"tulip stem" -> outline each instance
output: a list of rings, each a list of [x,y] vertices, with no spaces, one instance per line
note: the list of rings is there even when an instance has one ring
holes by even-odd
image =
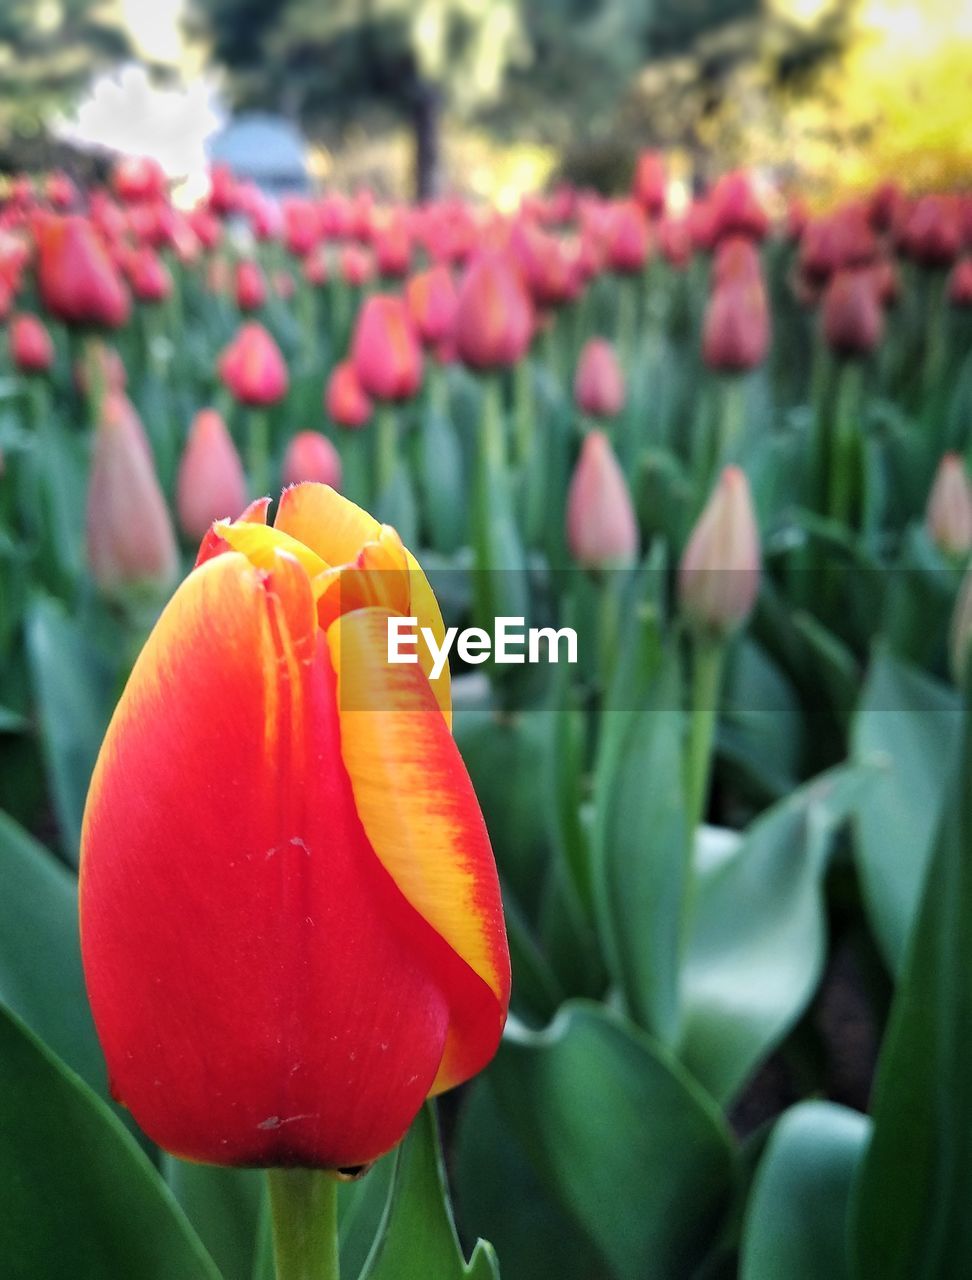
[[[339,1280],[340,1265],[338,1243],[338,1180],[326,1171],[296,1168],[268,1170],[268,1178],[276,1275],[277,1280]]]
[[[263,496],[269,492],[269,481],[268,468],[269,458],[268,419],[265,410],[254,410],[249,415],[248,449],[247,457],[252,496],[257,497]]]
[[[385,403],[378,403],[375,419],[376,441],[375,492],[374,496],[376,501],[386,497],[392,486],[398,464],[398,441],[396,412],[392,405]]]
[[[690,848],[694,847],[695,834],[706,813],[710,783],[713,752],[723,671],[725,647],[721,639],[710,636],[699,636],[693,645],[692,698],[690,712],[687,769],[687,787]]]

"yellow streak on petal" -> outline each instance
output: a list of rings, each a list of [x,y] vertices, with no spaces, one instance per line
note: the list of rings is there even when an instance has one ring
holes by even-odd
[[[219,521],[214,526],[215,533],[237,551],[241,552],[254,567],[267,571],[274,569],[276,552],[286,552],[301,564],[308,576],[312,578],[325,571],[330,566],[310,548],[294,537],[276,528],[250,523],[234,523]]]

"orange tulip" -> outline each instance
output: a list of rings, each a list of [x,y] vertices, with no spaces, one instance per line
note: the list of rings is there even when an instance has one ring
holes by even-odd
[[[373,1160],[399,1142],[424,1100],[467,1079],[484,1067],[497,1049],[509,998],[509,963],[497,877],[483,819],[450,729],[448,672],[431,681],[431,664],[388,664],[388,619],[406,614],[443,637],[442,617],[426,578],[395,533],[325,486],[306,484],[284,491],[273,528],[265,527],[266,500],[254,504],[241,522],[216,525],[204,542],[196,568],[177,590],[138,659],[107,733],[90,788],[82,834],[80,911],[85,978],[113,1089],[152,1139],[183,1158],[226,1165],[355,1168]]]
[[[130,307],[128,296],[118,272],[91,223],[79,216],[57,217],[45,215],[37,227],[38,256],[37,267],[38,284],[43,304],[56,317],[70,324],[98,325],[112,328],[121,326],[127,321]]]

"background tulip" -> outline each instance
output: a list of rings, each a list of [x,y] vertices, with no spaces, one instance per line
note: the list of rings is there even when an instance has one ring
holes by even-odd
[[[705,314],[703,334],[703,356],[707,365],[714,370],[729,373],[743,372],[755,368],[765,359],[770,341],[769,315],[765,291],[759,278],[733,277],[716,286],[709,300]]]
[[[224,350],[219,363],[220,374],[227,387],[241,403],[251,406],[266,406],[276,403],[286,394],[289,382],[287,368],[282,355],[273,338],[263,326],[255,322],[249,322],[243,325],[230,345]]]
[[[29,373],[40,373],[49,370],[53,362],[54,354],[52,341],[48,332],[37,316],[22,314],[11,318],[9,333],[9,343],[11,358],[19,370]]]
[[[518,361],[527,350],[533,333],[533,314],[530,300],[512,265],[504,255],[495,252],[481,254],[470,264],[459,286],[455,322],[456,349],[459,358],[474,369],[483,371],[505,367]]]
[[[337,364],[332,371],[325,390],[325,407],[330,418],[339,426],[357,429],[367,423],[373,413],[373,404],[362,388],[354,364],[350,361],[344,361]]]
[[[835,275],[828,285],[822,301],[822,322],[825,339],[835,354],[846,357],[864,356],[874,350],[881,340],[884,328],[883,317],[872,274],[865,270],[842,270]]]
[[[421,382],[422,370],[421,352],[409,315],[401,298],[385,295],[374,295],[365,301],[357,320],[351,346],[351,358],[359,383],[366,394],[376,400],[395,401],[409,398],[415,394]]]
[[[71,324],[95,325],[112,328],[122,326],[128,319],[130,307],[129,298],[118,273],[91,224],[81,216],[73,215],[65,217],[45,217],[39,225],[37,236],[38,250],[37,273],[41,298],[46,308],[59,319]]]
[[[87,553],[92,576],[101,588],[109,593],[130,585],[150,583],[160,587],[171,583],[177,572],[177,552],[174,534],[165,501],[156,476],[151,450],[136,412],[121,392],[110,392],[104,397],[101,419],[97,426],[87,500]]]
[[[586,567],[601,569],[624,566],[633,563],[638,547],[638,531],[627,483],[607,438],[602,432],[595,430],[586,435],[570,484],[567,500],[567,535],[571,553],[577,562]]]
[[[940,462],[929,498],[926,515],[926,527],[931,538],[944,553],[951,556],[965,556],[972,550],[972,492],[963,459],[955,453],[948,453]]]
[[[740,625],[751,611],[759,589],[761,559],[759,537],[746,475],[738,467],[727,467],[723,472],[685,547],[679,567],[678,588],[680,608],[694,625],[706,631],[722,635]]]
[[[176,494],[176,506],[181,529],[188,538],[199,541],[214,520],[237,515],[247,504],[246,480],[241,459],[221,416],[214,409],[203,409],[194,417],[179,466]]]
[[[625,399],[624,377],[614,349],[610,342],[601,338],[591,338],[585,345],[579,358],[574,385],[575,401],[582,412],[594,417],[615,417],[624,407]]]
[[[85,978],[115,1092],[156,1142],[185,1158],[223,1164],[353,1168],[369,1163],[399,1141],[427,1095],[449,1088],[480,1070],[496,1050],[507,1010],[509,967],[497,878],[481,813],[450,732],[447,678],[432,687],[422,667],[386,664],[386,626],[391,612],[417,614],[441,635],[441,617],[425,578],[394,534],[324,486],[304,485],[283,492],[274,529],[250,522],[217,526],[214,552],[179,587],[137,662],[108,732],[90,789],[83,830],[81,913]],[[334,571],[351,562],[346,581]]]
[[[282,476],[284,485],[291,485],[305,481],[323,483],[336,490],[341,490],[342,471],[340,457],[332,442],[319,432],[305,431],[297,433],[291,440],[284,457]]]

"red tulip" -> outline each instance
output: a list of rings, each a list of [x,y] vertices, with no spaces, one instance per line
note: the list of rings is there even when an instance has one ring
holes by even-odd
[[[290,198],[284,202],[282,209],[284,238],[287,249],[296,257],[305,257],[317,243],[320,235],[320,221],[317,209],[312,201],[302,198]]]
[[[282,355],[273,338],[263,326],[252,321],[243,325],[220,358],[219,367],[220,376],[227,387],[241,403],[251,406],[265,406],[274,404],[286,395],[289,383],[287,367]]]
[[[641,207],[632,201],[624,201],[615,206],[608,222],[605,248],[607,265],[613,271],[620,274],[631,274],[640,272],[646,263],[649,247],[649,225]]]
[[[122,392],[109,392],[102,402],[102,415],[96,430],[87,502],[87,554],[92,575],[100,587],[109,593],[130,584],[151,583],[166,587],[175,578],[178,565],[176,544],[169,515],[155,472],[151,451],[136,412]]]
[[[134,295],[142,302],[153,303],[161,302],[172,295],[172,280],[167,267],[153,248],[146,246],[135,252],[129,267],[129,278]]]
[[[423,355],[403,299],[387,295],[373,295],[366,300],[358,315],[351,344],[351,359],[361,387],[368,396],[379,401],[395,401],[411,398],[421,385]]]
[[[235,274],[235,295],[238,308],[242,311],[254,311],[260,309],[266,301],[266,284],[263,272],[259,264],[251,260],[243,260],[237,264]]]
[[[332,371],[325,390],[325,408],[333,423],[346,428],[358,428],[364,426],[373,414],[373,403],[362,388],[354,365],[349,359],[336,365]]]
[[[339,269],[342,280],[347,284],[356,288],[360,288],[370,280],[374,273],[374,261],[370,253],[359,245],[349,244],[342,248],[339,259]]]
[[[687,542],[679,567],[678,592],[681,609],[693,624],[703,630],[724,634],[742,623],[750,613],[758,594],[761,568],[760,542],[746,474],[736,467],[726,467]]]
[[[733,236],[721,239],[715,249],[712,265],[712,282],[715,287],[730,281],[751,281],[762,282],[762,270],[759,252],[751,240],[740,236]]]
[[[450,270],[445,265],[438,265],[412,277],[408,282],[405,293],[406,302],[413,322],[424,344],[435,346],[449,338],[453,334],[457,302],[456,288]]]
[[[645,149],[639,156],[634,176],[633,189],[634,198],[651,217],[659,217],[664,211],[666,200],[666,179],[664,158],[660,152]]]
[[[759,240],[765,237],[769,229],[769,218],[758,198],[748,175],[738,171],[723,175],[715,185],[709,197],[709,203],[715,241],[731,235],[739,235]]]
[[[80,912],[85,980],[114,1091],[154,1142],[186,1159],[224,1165],[356,1168],[372,1161],[398,1143],[426,1098],[468,1079],[484,1067],[497,1049],[509,998],[509,962],[497,876],[482,816],[451,732],[448,674],[431,681],[423,649],[420,665],[388,665],[389,619],[411,615],[442,638],[442,617],[426,579],[395,533],[323,485],[301,485],[283,492],[274,528],[262,525],[267,503],[254,504],[243,522],[217,525],[150,637],[117,707],[92,779],[82,833]]]
[[[158,162],[151,158],[128,156],[119,160],[112,173],[112,185],[118,198],[127,203],[165,200],[167,196],[167,182],[165,174]]]
[[[50,370],[54,357],[54,349],[50,335],[38,317],[28,314],[19,314],[11,320],[9,332],[9,343],[11,358],[14,364],[20,371],[28,373],[41,373]]]
[[[383,226],[378,229],[374,238],[375,257],[379,274],[385,278],[401,278],[407,274],[411,263],[412,248],[408,225],[403,214],[397,213]]]
[[[325,484],[340,492],[342,479],[342,468],[339,454],[330,440],[319,432],[304,431],[296,434],[289,443],[284,458],[282,472],[284,484],[289,486],[301,482],[310,481]]]
[[[91,224],[82,217],[74,215],[65,217],[44,216],[37,228],[38,261],[37,266],[38,283],[42,300],[46,308],[58,318],[70,324],[97,325],[113,328],[123,325],[129,316],[129,299],[118,272]]]
[[[67,174],[58,171],[50,174],[45,183],[45,193],[48,201],[55,209],[63,211],[71,208],[77,200],[77,191],[74,184]]]
[[[683,218],[663,217],[658,225],[658,235],[659,247],[663,256],[672,267],[679,270],[687,266],[691,260],[693,252],[693,241],[687,220]]]
[[[493,250],[479,253],[468,267],[459,286],[455,322],[456,349],[460,359],[473,368],[480,370],[496,369],[514,364],[526,353],[533,335],[534,318],[532,305],[516,271],[506,256]]]
[[[606,435],[596,429],[586,436],[569,487],[567,502],[567,539],[573,558],[583,566],[598,569],[628,566],[635,560],[638,548],[638,528],[627,483]]]
[[[207,408],[198,412],[191,426],[178,471],[176,495],[176,507],[181,529],[188,538],[200,540],[214,520],[227,517],[242,510],[247,503],[247,486],[242,462],[222,417],[213,409]]]
[[[714,288],[705,313],[703,336],[703,358],[709,367],[720,372],[742,372],[755,368],[766,358],[770,339],[769,311],[764,287],[760,278],[732,278]]]
[[[883,336],[884,321],[873,273],[867,269],[841,270],[832,278],[825,291],[822,303],[822,322],[825,339],[834,353],[845,357],[862,356],[874,351]]]
[[[966,257],[956,261],[949,278],[948,291],[949,300],[953,306],[960,308],[967,308],[972,307],[972,258]]]
[[[963,238],[959,203],[954,197],[942,195],[928,195],[918,201],[905,225],[904,248],[911,258],[923,266],[931,268],[942,268],[950,266],[960,254]]]
[[[614,348],[610,342],[602,338],[590,338],[582,350],[578,363],[574,385],[574,394],[577,405],[583,413],[600,418],[615,417],[624,408],[625,398],[624,377]]]
[[[521,219],[516,225],[510,239],[510,251],[518,265],[524,282],[537,307],[542,309],[561,305],[577,296],[581,278],[565,245],[556,237]]]

